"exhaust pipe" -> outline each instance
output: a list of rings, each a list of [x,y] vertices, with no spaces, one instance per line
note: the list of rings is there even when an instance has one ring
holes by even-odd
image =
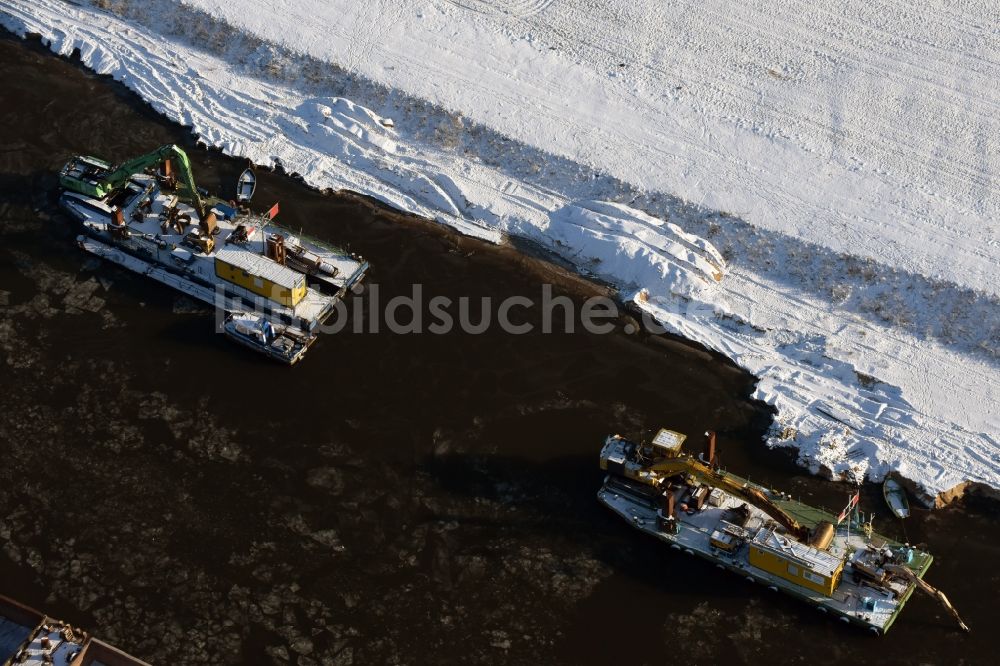
[[[711,468],[716,467],[716,433],[713,431],[705,431],[705,449],[703,457],[703,462]]]

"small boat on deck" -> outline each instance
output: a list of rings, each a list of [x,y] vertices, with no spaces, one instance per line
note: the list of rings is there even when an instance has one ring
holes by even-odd
[[[281,362],[291,365],[300,360],[316,337],[306,336],[288,327],[274,324],[262,317],[248,312],[237,312],[228,316],[223,327],[224,333],[232,340]]]
[[[895,515],[900,518],[907,518],[910,514],[910,509],[907,497],[904,489],[898,482],[893,479],[886,479],[883,485],[883,492],[886,503]]]
[[[256,178],[252,168],[248,168],[243,171],[238,180],[236,191],[236,199],[238,204],[248,204],[254,193],[256,184]]]

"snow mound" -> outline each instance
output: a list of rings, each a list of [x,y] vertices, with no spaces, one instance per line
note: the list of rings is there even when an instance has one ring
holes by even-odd
[[[620,284],[633,285],[657,284],[673,295],[691,298],[724,277],[725,263],[720,253],[708,242],[684,231],[676,225],[612,202],[589,201],[570,204],[551,212],[547,236],[560,248],[558,253],[593,274]]]
[[[308,122],[320,125],[326,132],[344,138],[348,135],[381,151],[392,154],[397,152],[391,120],[382,118],[370,110],[349,100],[338,98],[318,99],[305,100],[298,108],[299,117]]]

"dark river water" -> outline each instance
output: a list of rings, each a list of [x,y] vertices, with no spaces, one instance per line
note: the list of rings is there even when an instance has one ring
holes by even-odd
[[[53,204],[57,170],[69,155],[85,152],[117,160],[175,141],[189,150],[200,185],[227,194],[244,163],[196,148],[188,130],[166,123],[121,86],[39,47],[4,35],[0,42],[0,591],[76,624],[154,663],[364,664],[453,662],[566,663],[992,663],[1000,558],[997,506],[970,499],[933,513],[918,510],[904,527],[911,542],[924,542],[938,558],[927,579],[946,590],[974,632],[965,637],[930,599],[915,597],[887,637],[876,639],[637,534],[598,504],[598,451],[605,435],[669,426],[693,435],[715,427],[727,468],[830,508],[842,504],[846,488],[810,476],[760,443],[771,414],[749,398],[755,380],[727,362],[680,341],[641,335],[454,333],[447,335],[339,334],[321,339],[301,365],[289,369],[242,350],[213,332],[213,315],[162,286],[91,258],[73,245],[74,231]],[[537,297],[544,282],[578,302],[605,291],[537,258],[456,235],[434,224],[380,209],[359,198],[323,195],[279,174],[259,173],[258,206],[281,202],[283,224],[349,247],[372,261],[370,280],[386,299],[420,282],[428,295]],[[902,538],[903,527],[889,519],[874,486],[862,492],[880,530]]]

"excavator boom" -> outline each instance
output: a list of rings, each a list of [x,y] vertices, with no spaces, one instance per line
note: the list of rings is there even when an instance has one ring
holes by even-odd
[[[678,475],[690,475],[700,482],[712,487],[719,488],[727,493],[761,509],[798,539],[808,538],[808,529],[776,504],[763,492],[757,488],[737,481],[732,477],[714,468],[715,459],[714,449],[715,435],[709,431],[706,435],[710,452],[707,457],[707,462],[693,456],[680,452],[679,444],[670,454],[636,465],[627,465],[622,467],[621,472],[625,477],[657,488],[665,480]]]
[[[971,632],[970,628],[964,623],[957,610],[951,603],[947,596],[941,591],[917,576],[912,570],[905,566],[890,564],[886,564],[885,569],[890,573],[906,580],[916,585],[916,587],[926,594],[938,600],[941,604],[953,617],[961,629],[966,632]]]
[[[176,145],[167,144],[155,150],[115,166],[93,157],[79,156],[72,159],[62,170],[60,176],[60,184],[66,189],[96,198],[102,199],[125,185],[133,175],[151,167],[157,167],[168,160],[175,166],[184,195],[194,207],[200,219],[203,215],[203,205],[193,175],[189,159],[184,151]]]
[[[648,470],[666,478],[680,474],[687,474],[712,487],[719,488],[731,495],[759,508],[780,524],[789,532],[798,538],[806,538],[808,530],[791,516],[774,503],[760,489],[737,482],[724,473],[714,470],[695,457],[685,456],[649,466]]]

